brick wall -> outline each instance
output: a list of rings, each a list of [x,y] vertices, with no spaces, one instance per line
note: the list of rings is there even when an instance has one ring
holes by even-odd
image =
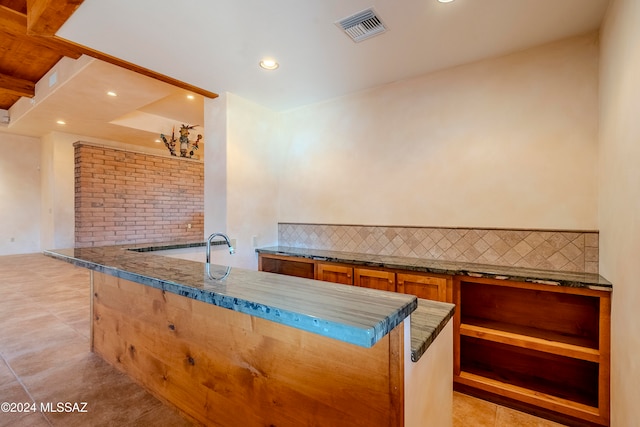
[[[80,247],[182,240],[202,240],[204,232],[204,164],[199,161],[137,153],[83,143],[75,143],[75,246]]]

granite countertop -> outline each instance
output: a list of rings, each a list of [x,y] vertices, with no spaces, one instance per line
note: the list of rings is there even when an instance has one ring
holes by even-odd
[[[429,273],[501,279],[561,286],[580,287],[608,291],[612,291],[612,284],[600,275],[589,273],[579,273],[512,267],[499,266],[461,262],[444,261],[394,256],[374,255],[358,253],[309,249],[280,246],[255,249],[257,253],[300,257],[317,260],[355,265],[387,268]]]
[[[173,244],[129,245],[67,249],[44,251],[45,255],[60,259],[82,267],[170,292],[314,333],[364,347],[371,347],[414,311],[418,305],[416,296],[341,285],[314,280],[216,265],[211,265],[208,272],[206,263],[178,259],[155,255],[149,251],[202,245],[202,242]]]
[[[422,299],[418,298],[418,308],[411,314],[411,326],[410,330],[411,340],[411,360],[416,363],[419,360],[443,329],[454,314],[456,305],[452,304]]]

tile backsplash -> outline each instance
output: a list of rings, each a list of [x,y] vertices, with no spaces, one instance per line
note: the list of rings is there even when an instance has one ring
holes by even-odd
[[[598,273],[598,231],[592,231],[459,228],[381,226],[307,224],[297,223],[278,223],[278,245],[285,246],[385,255],[402,256],[451,261],[457,261],[507,266],[546,269],[576,272]]]

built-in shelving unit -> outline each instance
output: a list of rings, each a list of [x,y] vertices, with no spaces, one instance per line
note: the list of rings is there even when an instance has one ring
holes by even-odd
[[[484,397],[487,393],[551,412],[555,412],[569,420],[575,419],[577,425],[582,421],[603,425],[609,425],[610,292],[579,288],[555,286],[495,279],[455,276],[454,281],[454,302],[458,305],[455,340],[454,381],[466,391],[479,391]]]
[[[611,292],[582,286],[576,287],[460,275],[427,274],[408,270],[373,267],[288,256],[260,254],[260,270],[313,278],[339,283],[414,294],[422,298],[456,303],[454,320],[454,387],[459,390],[575,426],[610,424],[610,326]]]

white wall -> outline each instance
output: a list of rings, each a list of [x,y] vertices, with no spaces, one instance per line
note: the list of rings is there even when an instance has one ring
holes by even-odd
[[[221,94],[217,99],[205,99],[204,108],[205,133],[204,138],[205,142],[204,146],[205,156],[205,183],[204,187],[205,195],[204,199],[205,209],[205,237],[215,232],[227,232],[227,226],[227,98],[227,94]]]
[[[640,204],[640,24],[640,3],[636,0],[614,0],[610,6],[601,32],[600,103],[600,155],[599,223],[600,229],[600,272],[614,285],[612,315],[612,426],[640,426],[640,319],[638,312],[640,305]]]
[[[454,68],[283,113],[283,137],[291,144],[283,167],[278,220],[284,222],[343,223],[352,224],[587,229],[597,229],[597,128],[598,46],[596,33],[551,44],[510,55]]]
[[[40,139],[9,134],[0,133],[0,145],[2,154],[0,156],[0,255],[40,252],[40,217],[41,213],[40,206],[41,185],[40,178],[40,167],[41,145]]]
[[[75,212],[75,203],[74,150],[73,143],[78,139],[72,135],[54,132],[44,136],[42,140],[41,173],[41,186],[42,190],[41,199],[42,210],[41,215],[41,249],[67,248],[74,246]]]
[[[212,132],[207,135],[205,173],[205,236],[217,231],[226,232],[236,243],[236,254],[232,256],[222,251],[215,252],[213,261],[234,266],[257,269],[256,247],[277,244],[277,217],[278,185],[282,152],[279,135],[279,114],[232,94],[224,94],[215,100],[207,100],[205,106],[206,130]]]

